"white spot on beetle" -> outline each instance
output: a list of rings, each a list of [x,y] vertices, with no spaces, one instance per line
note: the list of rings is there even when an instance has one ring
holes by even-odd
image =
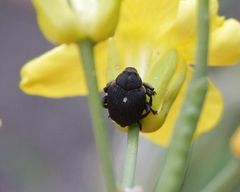
[[[126,98],[128,97],[124,97],[123,100],[124,103],[126,103],[128,99]]]

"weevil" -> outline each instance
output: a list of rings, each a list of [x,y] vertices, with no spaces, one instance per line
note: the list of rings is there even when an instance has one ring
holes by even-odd
[[[118,75],[116,79],[110,82],[106,85],[104,89],[105,95],[103,99],[103,106],[108,110],[110,118],[122,127],[124,127],[136,123],[138,124],[141,130],[142,126],[141,125],[140,120],[147,116],[150,113],[156,114],[158,112],[152,109],[152,105],[153,97],[156,93],[153,87],[147,83],[143,82],[136,69],[132,67],[127,67],[123,72]]]

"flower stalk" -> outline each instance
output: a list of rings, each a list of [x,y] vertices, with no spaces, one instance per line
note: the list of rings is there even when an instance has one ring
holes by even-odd
[[[192,78],[183,104],[182,109],[176,123],[174,131],[169,148],[164,168],[160,178],[156,185],[155,191],[173,192],[177,192],[180,188],[183,181],[192,140],[196,129],[198,120],[200,116],[204,101],[207,90],[207,81],[206,77],[207,71],[208,41],[209,35],[209,0],[199,0],[198,11],[198,35],[196,64],[195,71]]]
[[[225,191],[229,191],[231,187],[235,185],[239,182],[240,174],[240,162],[238,159],[234,158],[232,158],[227,164],[216,176],[216,177],[211,180],[201,191],[202,192],[214,192]]]
[[[117,191],[116,188],[113,169],[108,141],[109,141],[106,127],[103,116],[102,104],[101,101],[99,91],[97,84],[95,67],[94,63],[93,50],[94,44],[89,40],[84,40],[79,43],[79,50],[82,57],[83,67],[84,67],[85,77],[88,89],[88,98],[90,111],[92,119],[93,126],[93,130],[97,151],[100,158],[100,161],[105,179],[106,191],[113,192]]]
[[[128,188],[133,188],[134,186],[134,182],[136,166],[137,158],[138,145],[139,135],[139,126],[136,124],[129,126],[128,129],[127,148],[126,157],[124,166],[123,181],[123,187]]]

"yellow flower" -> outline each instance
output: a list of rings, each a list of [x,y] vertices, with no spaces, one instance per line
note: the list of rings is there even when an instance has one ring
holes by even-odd
[[[98,81],[101,90],[108,81],[112,80],[127,66],[135,67],[144,81],[149,83],[155,87],[157,94],[153,99],[153,108],[158,110],[158,115],[150,115],[142,121],[143,126],[142,130],[145,136],[156,143],[164,145],[168,144],[176,118],[178,114],[192,73],[192,69],[188,64],[194,64],[196,41],[196,0],[173,0],[170,2],[166,0],[125,0],[122,2],[119,22],[113,37],[107,41],[97,44],[94,49]],[[83,95],[87,94],[80,56],[76,44],[69,44],[60,46],[27,63],[23,68],[21,72],[22,79],[20,85],[23,91],[30,94],[56,98]],[[211,0],[211,25],[209,59],[209,65],[224,65],[233,64],[239,61],[240,57],[240,23],[234,19],[225,19],[217,15],[217,1]],[[197,127],[196,136],[208,131],[218,122],[223,108],[222,98],[219,92],[213,84],[209,82],[209,88],[202,113]]]
[[[105,39],[112,35],[115,29],[118,19],[119,12],[121,0],[67,0],[32,0],[34,6],[36,10],[38,23],[41,30],[47,39],[55,43],[66,43],[75,42],[85,38],[88,38],[92,40],[97,42]]]
[[[240,126],[235,132],[232,137],[230,141],[230,146],[233,154],[239,159],[240,159]]]

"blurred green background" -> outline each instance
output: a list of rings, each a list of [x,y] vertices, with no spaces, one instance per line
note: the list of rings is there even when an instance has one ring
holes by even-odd
[[[40,33],[35,20],[35,14],[30,2],[26,0],[0,0],[0,117],[2,124],[0,131],[0,192],[86,192],[103,191],[102,179],[95,149],[87,103],[87,99],[83,97],[79,98],[69,98],[56,100],[30,96],[23,94],[18,87],[20,69],[25,62],[41,54],[53,47]],[[187,192],[197,192],[224,166],[231,156],[228,145],[229,139],[235,129],[240,123],[240,64],[234,66],[213,68],[209,69],[210,77],[222,92],[225,103],[225,108],[222,120],[217,128],[201,137],[193,146],[189,163],[189,167],[182,191]],[[141,138],[139,148],[136,183],[144,188],[146,192],[150,192],[164,160],[164,149]],[[121,181],[123,163],[126,144],[126,135],[113,128],[113,124],[107,119],[112,144],[114,164],[118,181]],[[240,19],[240,0],[222,0],[220,12],[228,17],[234,17]],[[235,192],[240,190],[240,177],[238,182],[229,190]]]

